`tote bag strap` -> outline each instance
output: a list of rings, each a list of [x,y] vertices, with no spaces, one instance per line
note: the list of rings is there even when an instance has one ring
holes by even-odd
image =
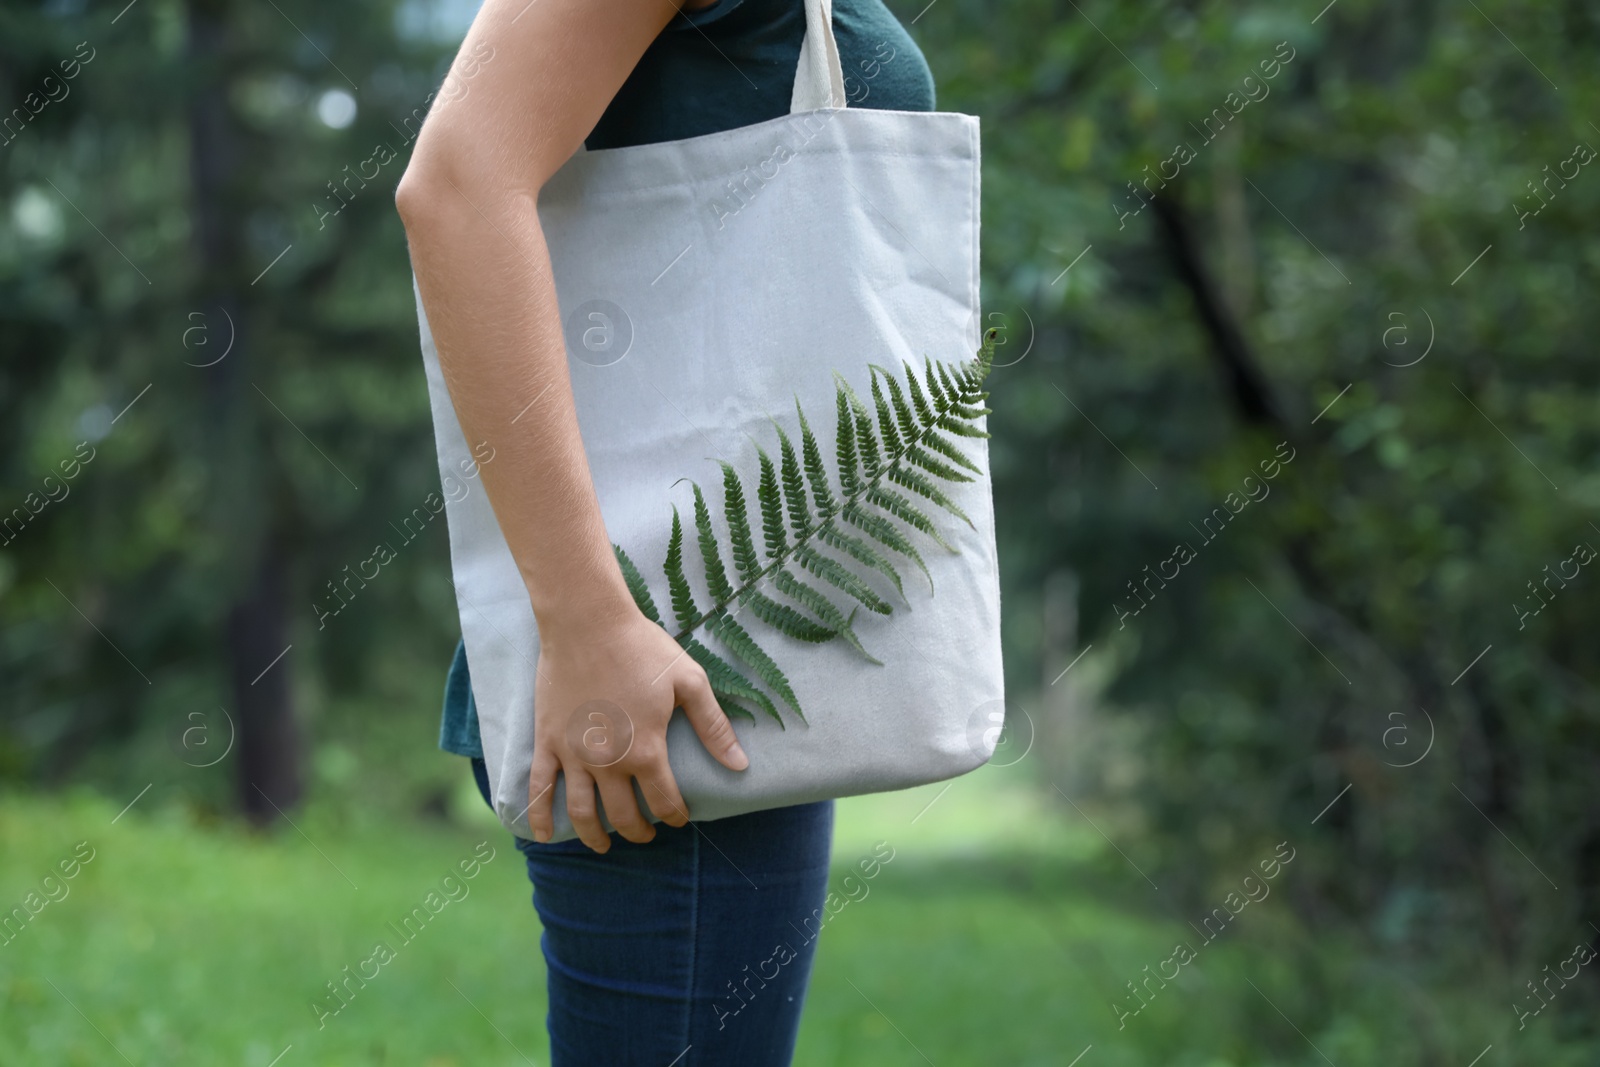
[[[841,63],[832,24],[832,0],[803,0],[806,19],[806,30],[800,50],[791,103],[791,114],[825,108],[843,108],[847,106]]]

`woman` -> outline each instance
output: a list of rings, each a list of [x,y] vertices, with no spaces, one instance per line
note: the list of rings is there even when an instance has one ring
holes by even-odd
[[[665,726],[681,707],[709,752],[733,771],[749,764],[700,667],[634,605],[614,559],[587,467],[569,382],[561,320],[536,207],[540,188],[575,152],[694,137],[786,115],[806,21],[801,0],[486,0],[460,49],[473,65],[433,107],[397,193],[419,287],[454,408],[467,438],[493,446],[481,476],[530,598],[540,637],[528,822],[535,841],[519,840],[533,884],[548,972],[550,1041],[555,1065],[786,1065],[792,1054],[815,942],[798,931],[824,898],[833,814],[831,801],[777,809],[695,825],[679,793],[665,755]],[[880,0],[834,0],[833,22],[851,106],[932,111],[933,83],[921,54]],[[489,799],[464,650],[459,644],[447,687],[440,746],[471,758],[480,791]],[[620,706],[634,727],[626,757],[602,767],[581,757],[579,706],[594,699]],[[553,786],[564,775],[568,811],[579,839],[551,844]],[[649,809],[665,825],[653,827],[635,800],[635,779]]]

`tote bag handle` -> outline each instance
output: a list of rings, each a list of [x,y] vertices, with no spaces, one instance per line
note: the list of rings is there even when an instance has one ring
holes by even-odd
[[[843,81],[842,66],[832,25],[832,0],[804,0],[806,31],[801,45],[791,101],[791,114],[826,108],[846,108],[847,100]]]

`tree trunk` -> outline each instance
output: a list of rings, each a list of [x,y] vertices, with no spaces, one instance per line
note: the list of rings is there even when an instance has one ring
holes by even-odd
[[[240,228],[249,214],[239,166],[244,132],[236,127],[229,106],[230,82],[239,66],[233,62],[235,5],[225,0],[188,0],[188,66],[194,77],[189,106],[192,214],[201,270],[197,303],[220,340],[226,325],[231,346],[226,356],[196,372],[207,376],[205,432],[219,474],[211,486],[213,517],[239,551],[238,591],[227,613],[225,642],[237,716],[236,791],[241,810],[254,824],[265,825],[298,803],[303,793],[303,747],[292,704],[287,610],[289,567],[260,448],[250,364],[247,245]]]
[[[1200,322],[1211,342],[1214,355],[1237,412],[1245,423],[1284,431],[1288,426],[1275,400],[1270,387],[1220,289],[1207,269],[1192,224],[1175,192],[1154,197],[1152,201],[1164,248],[1173,268],[1193,299]]]
[[[238,799],[244,813],[255,825],[266,825],[301,799],[303,788],[301,735],[292,707],[287,632],[286,560],[274,542],[264,544],[260,561],[251,585],[229,614],[227,636],[235,705],[238,712]]]

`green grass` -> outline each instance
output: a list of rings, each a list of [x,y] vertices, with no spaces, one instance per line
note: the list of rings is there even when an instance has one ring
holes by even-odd
[[[258,837],[225,822],[200,822],[180,800],[154,791],[113,824],[121,804],[85,793],[53,798],[11,795],[0,809],[0,908],[18,904],[82,840],[96,851],[62,900],[48,904],[0,954],[0,1064],[13,1067],[119,1064],[161,1064],[223,1064],[264,1067],[292,1044],[281,1065],[480,1065],[548,1063],[537,925],[520,859],[464,780],[449,820],[351,828],[318,808],[296,816],[298,828]],[[1120,1032],[1108,1002],[1187,935],[1182,921],[1157,918],[1159,897],[1082,819],[1053,810],[1013,772],[987,768],[952,784],[840,802],[835,877],[882,839],[895,847],[895,860],[825,928],[796,1062],[810,1065],[1066,1065],[1092,1044],[1080,1067],[1305,1065],[1325,1063],[1309,1040],[1336,1064],[1442,1063],[1463,1067],[1491,1041],[1496,1047],[1479,1065],[1593,1063],[1578,1049],[1562,1048],[1557,1031],[1516,1033],[1504,1004],[1458,989],[1414,991],[1330,939],[1317,946],[1326,972],[1318,990],[1299,986],[1288,958],[1305,937],[1280,899],[1255,906]],[[450,903],[407,945],[388,930],[483,840],[496,849],[462,901]],[[397,947],[397,956],[321,1030],[309,1004],[342,969],[366,958],[380,938]]]

